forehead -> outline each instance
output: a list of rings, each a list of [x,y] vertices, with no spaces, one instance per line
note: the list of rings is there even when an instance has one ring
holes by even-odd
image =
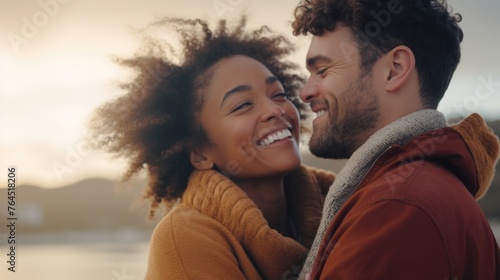
[[[253,58],[242,55],[238,55],[223,59],[218,62],[213,66],[212,73],[212,80],[216,81],[217,77],[224,76],[223,80],[242,79],[246,78],[250,73],[250,76],[266,76],[271,75],[271,72],[261,63]],[[232,79],[227,79],[230,77]]]
[[[267,78],[273,75],[268,68],[255,59],[241,55],[237,55],[232,57],[223,59],[215,64],[211,70],[210,80],[209,81],[206,90],[207,95],[213,95],[215,94],[220,95],[237,86],[244,85],[249,85],[257,87],[257,86],[264,85]]]
[[[331,31],[326,30],[320,35],[316,35],[312,38],[307,55],[308,65],[312,62],[308,60],[320,56],[329,58],[335,61],[342,61],[346,60],[349,61],[358,56],[358,48],[350,29],[342,25],[337,25],[335,29]]]

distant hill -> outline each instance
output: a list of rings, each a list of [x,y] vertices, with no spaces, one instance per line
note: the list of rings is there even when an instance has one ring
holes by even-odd
[[[46,189],[28,185],[22,185],[17,188],[17,198],[16,211],[18,218],[18,233],[30,233],[46,231],[91,230],[114,230],[122,228],[132,228],[145,229],[154,227],[155,222],[147,221],[146,216],[146,206],[132,209],[135,202],[141,201],[141,192],[140,188],[130,190],[117,188],[115,182],[102,179],[88,179],[69,186],[52,189]],[[0,211],[1,220],[5,221],[6,211]],[[0,191],[5,192],[6,188]]]

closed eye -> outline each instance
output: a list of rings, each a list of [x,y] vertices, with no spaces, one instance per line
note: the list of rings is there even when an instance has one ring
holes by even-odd
[[[327,68],[320,69],[317,73],[317,75],[321,75],[325,73],[325,71],[329,69],[329,67],[325,67]]]
[[[240,110],[253,104],[249,102],[245,102],[243,103],[242,103],[238,105],[229,112],[232,113]]]
[[[289,99],[289,94],[285,92],[279,92],[281,93],[277,93],[273,95],[273,98],[276,99],[281,99],[286,100],[284,99]]]

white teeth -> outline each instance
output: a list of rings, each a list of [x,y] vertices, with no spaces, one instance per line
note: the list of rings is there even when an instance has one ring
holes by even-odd
[[[327,113],[327,110],[321,110],[317,112],[317,117],[319,117]]]
[[[269,135],[259,143],[259,145],[264,146],[270,145],[272,143],[276,141],[284,139],[292,136],[291,131],[290,133],[289,129],[284,129],[282,130]]]

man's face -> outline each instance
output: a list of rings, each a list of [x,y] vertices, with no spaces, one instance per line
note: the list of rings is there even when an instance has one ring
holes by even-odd
[[[339,24],[333,31],[325,31],[322,35],[313,37],[308,52],[306,60],[307,66],[310,76],[301,93],[301,99],[305,102],[310,103],[313,112],[317,113],[317,117],[313,120],[313,132],[309,144],[311,152],[318,157],[340,159],[349,158],[355,150],[359,148],[375,130],[380,115],[379,104],[379,99],[373,87],[372,77],[371,73],[363,74],[360,68],[360,58],[357,46],[350,30]]]

